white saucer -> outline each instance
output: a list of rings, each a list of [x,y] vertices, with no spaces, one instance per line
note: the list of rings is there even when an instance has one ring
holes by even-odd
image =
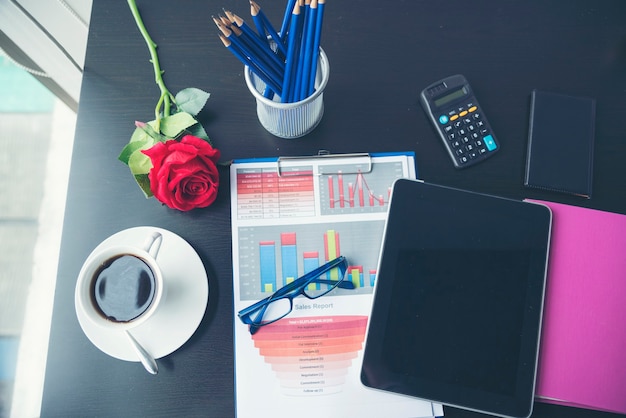
[[[150,319],[131,330],[132,335],[154,358],[161,358],[180,348],[193,334],[203,318],[208,302],[208,278],[202,261],[192,246],[179,236],[165,229],[144,226],[127,229],[119,232],[104,240],[94,251],[106,246],[125,244],[141,246],[150,231],[158,230],[164,237],[157,259],[167,283],[167,294],[163,303]],[[84,313],[78,309],[78,305],[75,300],[76,313],[81,327],[86,335],[93,344],[108,355],[125,361],[139,361],[125,334],[119,330],[110,330],[96,325],[89,321]]]

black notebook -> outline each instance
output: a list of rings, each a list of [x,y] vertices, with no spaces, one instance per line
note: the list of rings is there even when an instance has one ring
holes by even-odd
[[[592,185],[593,152],[595,124],[595,99],[565,95],[533,90],[531,98],[528,148],[524,186],[573,194],[589,198],[591,197]]]

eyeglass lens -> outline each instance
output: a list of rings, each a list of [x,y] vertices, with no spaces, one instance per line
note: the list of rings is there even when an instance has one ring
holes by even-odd
[[[292,308],[292,302],[290,297],[284,297],[268,302],[252,319],[253,323],[259,325],[268,324],[282,318],[291,312]],[[322,296],[334,289],[340,282],[342,277],[340,277],[339,268],[334,268],[329,272],[327,272],[318,277],[306,286],[301,292],[309,298],[314,299]]]
[[[292,307],[291,300],[288,298],[279,298],[281,299],[274,300],[265,305],[256,316],[252,321],[256,324],[264,324],[273,322],[287,315],[291,311]]]

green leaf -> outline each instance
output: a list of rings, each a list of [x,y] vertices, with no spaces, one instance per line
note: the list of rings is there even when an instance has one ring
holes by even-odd
[[[191,126],[197,123],[193,116],[188,113],[184,112],[180,112],[173,115],[161,119],[161,123],[160,130],[162,134],[168,137],[172,138],[176,138],[178,135]]]
[[[147,149],[153,146],[156,142],[154,138],[147,134],[144,130],[140,128],[136,128],[131,137],[130,141],[122,150],[118,158],[119,160],[128,165],[131,157],[134,153],[138,152],[142,149]]]
[[[187,88],[180,91],[175,97],[176,103],[179,110],[190,114],[195,116],[202,110],[211,94],[196,88]]]
[[[200,123],[195,124],[190,127],[187,130],[189,134],[199,138],[203,139],[212,145],[212,142],[208,136],[208,135],[203,127]]]
[[[153,143],[160,142],[166,142],[169,138],[165,137],[155,130],[157,128],[155,128],[157,124],[156,120],[155,120],[141,126],[138,126],[138,129],[140,129],[146,133],[147,135],[154,139]],[[132,142],[132,138],[131,136],[131,140]]]
[[[136,142],[145,140],[145,138],[147,134],[144,130],[138,127],[136,127],[131,136],[130,141],[131,142]]]
[[[153,194],[150,188],[150,183],[149,178],[147,174],[139,174],[134,176],[137,183],[143,192],[146,198],[152,197],[154,195]]]
[[[143,146],[143,143],[138,141],[133,141],[135,142],[129,142],[122,150],[119,156],[118,157],[119,160],[128,165],[129,159],[132,154]]]
[[[152,166],[150,158],[146,155],[141,152],[141,149],[139,149],[132,153],[129,158],[128,165],[133,175],[144,174],[148,174]],[[146,149],[151,147],[143,148],[142,149]]]

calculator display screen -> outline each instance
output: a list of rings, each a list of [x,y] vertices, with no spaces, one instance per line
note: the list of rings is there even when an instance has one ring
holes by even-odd
[[[468,94],[468,89],[464,86],[444,96],[438,98],[434,100],[434,104],[439,107],[448,103],[454,100],[462,97]]]

